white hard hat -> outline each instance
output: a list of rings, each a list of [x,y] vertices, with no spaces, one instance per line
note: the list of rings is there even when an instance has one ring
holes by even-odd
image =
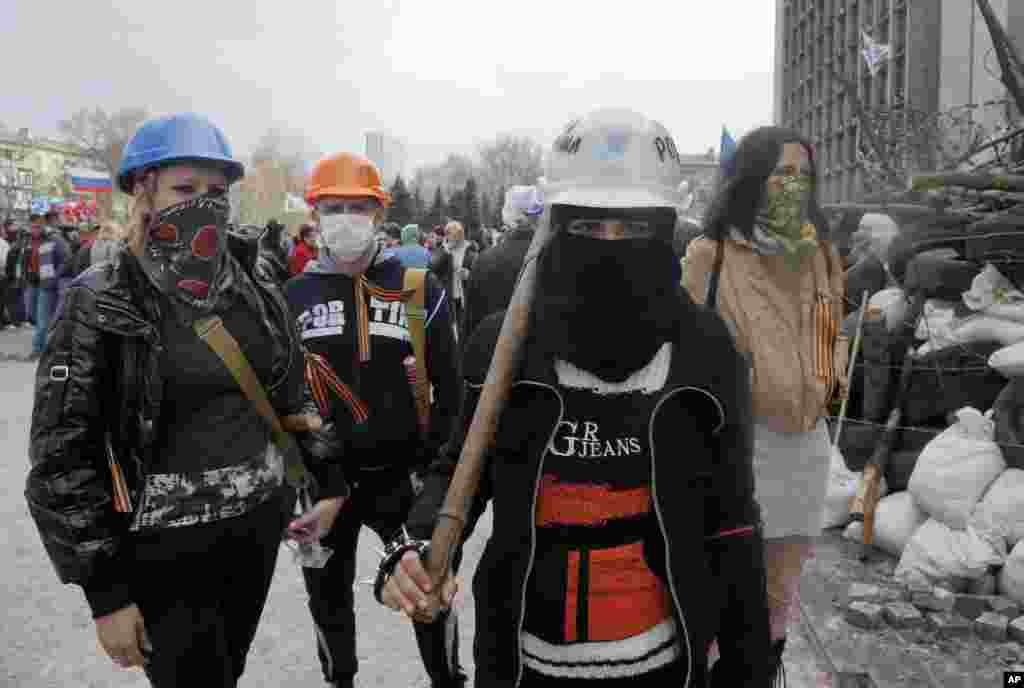
[[[539,215],[543,210],[543,203],[538,189],[534,186],[517,185],[510,188],[506,191],[504,205],[502,211],[502,219],[506,225],[513,226],[529,217]]]
[[[547,158],[543,190],[545,205],[570,205],[599,208],[678,208],[682,200],[679,188],[684,176],[679,153],[669,132],[659,123],[629,109],[600,109],[569,123],[555,141]]]

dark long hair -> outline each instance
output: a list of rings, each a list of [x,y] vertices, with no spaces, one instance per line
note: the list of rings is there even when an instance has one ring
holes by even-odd
[[[739,143],[735,155],[732,175],[721,182],[717,193],[705,216],[704,233],[709,239],[718,240],[726,238],[731,227],[735,227],[746,237],[752,234],[755,218],[764,201],[765,187],[768,178],[773,174],[786,143],[800,143],[807,152],[811,170],[811,195],[809,212],[811,222],[815,225],[819,238],[828,239],[829,228],[820,207],[817,196],[817,166],[813,146],[795,130],[777,127],[760,127],[743,137]]]

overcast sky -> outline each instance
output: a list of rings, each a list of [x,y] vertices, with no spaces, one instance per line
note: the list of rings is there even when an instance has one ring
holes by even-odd
[[[346,149],[362,152],[364,131],[382,129],[406,140],[412,165],[434,161],[448,151],[468,152],[474,144],[503,132],[533,135],[546,146],[570,118],[602,105],[631,107],[667,125],[682,152],[700,153],[717,144],[722,124],[737,134],[771,121],[774,4],[771,0],[636,0],[608,3],[567,0],[392,0],[357,2],[350,0],[235,1],[213,0],[47,2],[38,0],[6,0],[0,30],[0,121],[14,129],[26,126],[39,135],[55,135],[57,120],[84,106],[145,106],[156,114],[190,109],[206,114],[223,128],[238,153],[245,153],[268,127],[276,123],[302,131],[327,152]]]

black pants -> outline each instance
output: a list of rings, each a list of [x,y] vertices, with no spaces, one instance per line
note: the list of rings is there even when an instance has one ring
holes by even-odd
[[[333,550],[333,554],[323,569],[303,568],[310,609],[316,628],[317,647],[325,680],[338,682],[343,685],[352,680],[358,670],[353,584],[355,579],[357,546],[361,528],[365,525],[371,529],[385,542],[393,539],[403,525],[415,498],[408,471],[402,469],[376,472],[362,472],[353,480],[352,491],[331,532],[321,542]],[[444,653],[445,624],[455,624],[455,615],[432,624],[413,624],[424,666],[434,686],[452,686],[458,671],[457,628],[448,627],[456,639],[453,650],[454,661],[446,661]]]
[[[0,329],[14,323],[13,322],[14,315],[10,312],[9,302],[10,298],[9,296],[10,288],[9,283],[4,276],[0,276]]]
[[[136,576],[144,585],[138,593],[137,600],[153,650],[145,671],[154,688],[235,688],[243,670],[267,598],[286,521],[286,513],[281,499],[273,499],[242,516],[207,524],[168,529],[137,537],[135,541]]]
[[[19,284],[12,281],[8,281],[5,295],[5,302],[12,325],[20,325],[26,320],[25,313],[25,308],[23,298],[23,287]]]

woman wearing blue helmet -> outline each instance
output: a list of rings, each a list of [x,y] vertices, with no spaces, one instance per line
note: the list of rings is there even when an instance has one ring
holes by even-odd
[[[276,284],[248,273],[227,250],[228,187],[245,173],[219,130],[202,116],[182,114],[147,121],[126,146],[117,181],[120,189],[135,196],[126,245],[113,259],[84,273],[70,287],[39,364],[30,440],[31,468],[25,496],[60,580],[82,586],[94,617],[101,646],[119,667],[143,666],[153,686],[236,686],[264,604],[294,495],[284,484],[284,460],[271,441],[272,431],[214,349],[198,336],[195,325],[216,315],[242,351],[284,427],[310,442],[321,421],[306,412],[302,347]],[[340,506],[325,466],[311,466],[325,498],[291,526],[297,538],[309,543],[330,527]]]

